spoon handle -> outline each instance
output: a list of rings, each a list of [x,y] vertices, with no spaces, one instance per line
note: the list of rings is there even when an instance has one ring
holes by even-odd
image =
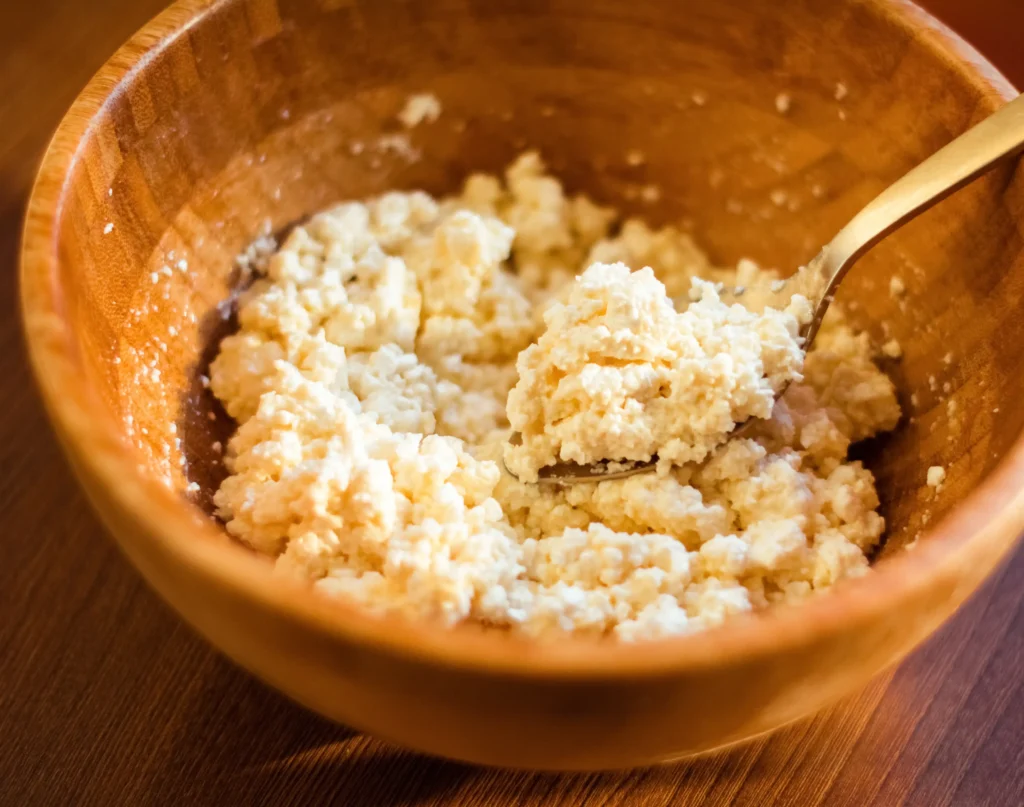
[[[816,313],[815,322],[819,322],[824,307],[828,305],[835,288],[856,259],[900,225],[932,206],[1005,159],[1024,151],[1024,95],[1021,95],[926,159],[881,193],[849,222],[813,262],[818,264],[816,274],[827,284],[820,298],[822,310]]]

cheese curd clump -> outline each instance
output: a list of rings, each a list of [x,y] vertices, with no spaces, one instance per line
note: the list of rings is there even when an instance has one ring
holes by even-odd
[[[759,313],[721,302],[713,284],[694,278],[692,295],[697,301],[679,314],[650,267],[632,273],[626,265],[594,263],[573,283],[567,303],[551,305],[544,317],[547,330],[517,358],[519,381],[507,400],[508,417],[521,442],[505,449],[506,466],[522,480],[536,482],[540,468],[562,462],[586,465],[603,461],[650,461],[656,454],[660,473],[674,466],[704,461],[741,421],[771,416],[775,396],[790,381],[799,379],[803,360],[799,329],[811,316],[807,299],[795,296],[784,313],[769,308]]]
[[[895,426],[899,416],[893,385],[877,366],[866,334],[856,334],[836,316],[826,321],[802,367],[795,334],[801,307],[755,315],[725,306],[704,286],[702,302],[686,307],[694,278],[744,285],[767,276],[748,260],[732,270],[713,266],[687,235],[674,227],[655,229],[564,191],[533,153],[520,157],[502,177],[472,175],[458,196],[437,201],[422,192],[393,193],[328,209],[294,230],[240,299],[238,332],[224,339],[210,371],[211,388],[239,426],[226,451],[227,476],[214,500],[230,534],[274,560],[278,571],[367,608],[453,624],[472,622],[546,638],[572,633],[635,639],[681,634],[718,624],[729,616],[801,599],[863,572],[884,527],[871,472],[846,458],[850,443]],[[501,467],[509,426],[506,407],[520,356],[525,372],[509,408],[520,427],[554,420],[543,407],[574,406],[591,398],[611,401],[606,412],[643,451],[679,440],[677,464],[657,473],[560,489],[520,482]],[[704,420],[678,419],[666,430],[645,434],[644,419],[632,419],[629,401],[673,396]],[[637,339],[621,343],[643,352],[615,362],[616,338],[602,339],[601,318],[609,334],[637,324]],[[576,440],[584,452],[624,452],[610,431]],[[729,422],[770,413],[754,432],[720,442]],[[561,367],[559,378],[531,378],[530,367]],[[637,289],[653,320],[628,308]],[[790,377],[794,381],[771,411],[773,389]],[[619,391],[605,399],[603,377],[611,370]],[[583,350],[567,337],[578,318]],[[565,362],[555,358],[556,341],[568,346]],[[529,389],[546,390],[544,400],[530,399]]]

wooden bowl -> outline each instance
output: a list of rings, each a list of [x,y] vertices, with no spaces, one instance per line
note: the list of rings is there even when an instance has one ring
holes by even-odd
[[[686,218],[716,260],[754,259],[789,268],[808,258],[874,193],[1010,97],[1014,90],[978,54],[909,2],[870,0],[686,3],[663,0],[413,4],[391,0],[181,0],[115,54],[74,104],[45,156],[28,212],[22,267],[23,306],[31,355],[54,425],[90,497],[124,550],[152,586],[210,641],[263,680],[324,715],[417,749],[479,763],[559,769],[594,769],[651,763],[735,743],[794,720],[849,692],[910,651],[972,592],[1016,541],[1024,503],[1024,251],[1024,179],[1010,168],[995,172],[942,204],[865,257],[841,292],[857,320],[877,338],[897,337],[906,356],[891,367],[906,415],[897,432],[860,449],[879,481],[889,538],[873,573],[803,606],[745,618],[699,636],[632,645],[576,640],[541,645],[468,628],[455,630],[371,616],[271,577],[270,563],[233,544],[210,514],[210,496],[224,474],[215,446],[232,428],[199,381],[219,335],[229,328],[234,257],[264,228],[277,230],[337,200],[405,187],[450,192],[471,169],[499,170],[524,147],[538,147],[569,186],[661,223]],[[385,146],[405,97],[427,89],[442,99],[442,118],[409,134],[422,159]],[[949,472],[940,491],[925,485],[926,469],[937,463]],[[638,199],[637,187],[657,181],[663,198],[653,206]],[[902,298],[888,291],[893,273],[906,283]],[[625,160],[631,148],[646,155],[640,166]]]

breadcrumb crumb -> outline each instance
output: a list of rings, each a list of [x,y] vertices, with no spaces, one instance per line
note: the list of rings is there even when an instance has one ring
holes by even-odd
[[[439,100],[433,93],[410,94],[398,116],[399,121],[407,128],[411,129],[423,123],[433,123],[441,116],[442,108]]]
[[[935,465],[928,468],[927,473],[927,482],[928,486],[938,489],[943,483],[946,477],[946,472],[943,466]]]

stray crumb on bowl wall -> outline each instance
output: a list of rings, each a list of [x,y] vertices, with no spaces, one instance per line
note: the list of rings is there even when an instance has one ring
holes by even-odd
[[[423,123],[434,123],[440,116],[443,109],[439,100],[433,93],[420,93],[409,96],[398,116],[399,121],[407,128],[413,128]]]
[[[889,358],[896,359],[902,358],[903,353],[902,348],[897,339],[890,339],[882,345],[882,354]]]
[[[946,478],[946,469],[942,466],[935,465],[928,468],[926,478],[928,486],[938,489],[942,486]]]
[[[644,153],[638,149],[632,149],[627,152],[625,156],[626,164],[632,167],[637,167],[643,165],[646,161],[646,157]]]

